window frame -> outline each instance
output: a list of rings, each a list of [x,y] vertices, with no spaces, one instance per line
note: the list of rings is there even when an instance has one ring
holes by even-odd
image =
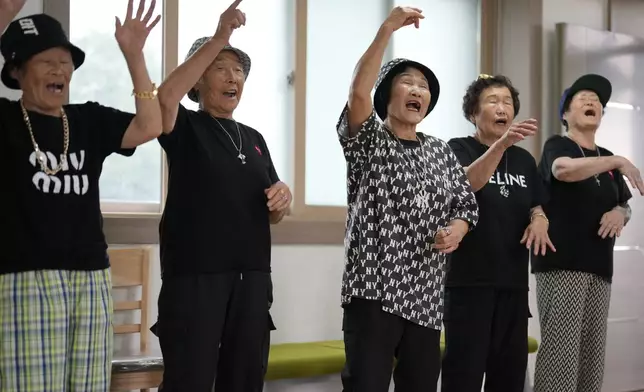
[[[291,214],[285,218],[283,222],[273,227],[273,244],[303,244],[338,245],[343,243],[345,226],[346,207],[309,205],[305,204],[306,180],[306,71],[307,47],[307,5],[309,0],[292,0],[295,5],[295,69],[291,72],[294,76],[294,105],[292,114],[294,123],[292,146],[293,166],[293,183],[289,184],[294,195]],[[168,173],[166,155],[161,151],[162,172],[161,203],[102,202],[101,207],[104,211],[104,231],[109,244],[158,244],[158,227],[166,197]],[[499,9],[499,0],[481,0],[480,45],[479,53],[481,73],[491,73],[495,70]],[[179,23],[179,2],[188,0],[162,0],[163,7],[162,18],[163,40],[163,74],[165,78],[179,63],[178,43]],[[43,12],[59,19],[68,35],[70,26],[70,0],[42,0]],[[392,50],[391,45],[385,56],[391,57]],[[389,8],[393,7],[393,1],[387,0]]]
[[[147,202],[105,201],[101,200],[101,208],[105,220],[115,216],[146,217],[158,215],[160,217],[165,200],[167,179],[167,168],[165,156],[161,148],[159,158],[161,165],[161,186],[159,190],[160,196],[159,202]],[[172,19],[166,20],[164,17],[162,25],[164,31],[162,35],[162,56],[163,60],[162,69],[162,74],[164,78],[169,74],[169,70],[176,68],[177,64],[177,54],[170,49],[177,46],[175,38],[173,46],[172,38],[177,36],[177,34],[172,34],[173,30]],[[65,32],[70,36],[71,20],[71,9],[70,0],[42,0],[42,8],[44,13],[54,17],[61,23]],[[161,0],[164,5],[163,14],[169,11],[172,12],[174,7],[178,6],[178,0]],[[178,15],[176,11],[173,14]],[[162,83],[159,80],[157,84]]]

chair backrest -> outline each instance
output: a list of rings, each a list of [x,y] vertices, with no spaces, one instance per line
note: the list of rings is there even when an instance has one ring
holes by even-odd
[[[114,289],[123,289],[141,287],[141,299],[133,301],[128,300],[124,301],[114,301],[114,312],[131,311],[140,311],[140,322],[137,324],[123,324],[114,326],[114,334],[128,334],[139,333],[141,351],[147,350],[147,332],[149,327],[147,317],[148,304],[149,268],[151,249],[148,247],[135,247],[137,248],[108,249],[108,253],[110,260],[112,280],[112,285]]]

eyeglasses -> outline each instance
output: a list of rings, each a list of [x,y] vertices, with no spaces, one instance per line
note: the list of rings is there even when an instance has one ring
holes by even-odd
[[[478,80],[483,79],[490,79],[495,78],[491,75],[487,74],[481,74],[478,76]]]

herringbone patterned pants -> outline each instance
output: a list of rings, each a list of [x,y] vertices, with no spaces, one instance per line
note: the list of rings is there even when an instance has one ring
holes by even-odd
[[[610,283],[595,275],[576,271],[552,271],[536,274],[538,306],[541,330],[541,343],[537,355],[534,392],[600,392],[603,380],[607,324],[611,287]]]

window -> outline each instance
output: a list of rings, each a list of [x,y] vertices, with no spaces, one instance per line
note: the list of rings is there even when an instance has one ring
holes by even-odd
[[[349,2],[340,0],[308,1],[306,123],[306,204],[318,206],[346,206],[346,165],[335,131],[336,123],[347,99],[351,80],[355,65],[372,41],[379,27],[391,11],[389,1],[382,1],[374,5],[374,0],[357,0]],[[420,130],[446,140],[471,133],[473,127],[463,118],[461,108],[463,95],[468,84],[477,77],[479,69],[480,0],[418,0],[414,5],[424,10],[425,17],[418,30],[408,27],[395,32],[384,60],[396,57],[403,57],[418,61],[428,66],[435,72],[441,83],[441,93],[438,104],[430,116],[419,126]],[[408,2],[395,0],[394,5],[407,6]],[[329,20],[335,25],[343,28],[329,29]],[[355,18],[360,15],[359,24]]]
[[[394,56],[412,59],[420,62],[431,68],[440,81],[440,98],[434,110],[418,128],[422,131],[447,141],[454,137],[466,136],[473,133],[473,126],[464,119],[462,112],[462,99],[468,85],[478,76],[480,67],[479,42],[480,38],[480,0],[417,0],[414,5],[422,9],[425,17],[418,30],[412,28],[402,29],[394,34]],[[395,5],[408,5],[405,1],[395,0]]]
[[[389,13],[389,2],[380,0],[327,0],[323,1],[308,1],[307,18],[306,141],[306,178],[305,201],[306,205],[327,206],[346,206],[346,165],[336,132],[336,124],[347,101],[351,81],[355,65],[373,40],[379,27]]]
[[[135,112],[135,102],[132,96],[132,82],[123,56],[114,37],[115,16],[119,16],[123,21],[129,1],[123,0],[102,1],[98,0],[70,0],[70,40],[86,52],[86,62],[74,75],[70,91],[70,102],[77,103],[92,101],[128,112]],[[133,157],[128,158],[113,154],[106,160],[100,182],[103,212],[159,212],[162,187],[162,156],[160,147],[155,140],[139,147]],[[152,80],[158,84],[162,82],[162,25],[158,24],[152,32],[147,41],[144,51],[149,72]],[[162,2],[158,1],[156,13],[162,12]]]
[[[294,24],[293,1],[289,0],[262,1],[242,2],[239,8],[246,14],[247,24],[234,32],[230,43],[247,53],[251,59],[251,71],[244,87],[243,95],[238,108],[235,113],[235,119],[259,131],[265,138],[278,174],[283,182],[291,183],[293,162],[291,157],[293,106],[292,89],[289,83],[289,76],[294,66]],[[197,7],[194,0],[179,0],[179,62],[183,61],[194,41],[199,38],[213,35],[216,30],[219,16],[229,5],[232,1],[217,1],[201,2]],[[185,97],[181,103],[189,109],[197,110],[199,106]]]

